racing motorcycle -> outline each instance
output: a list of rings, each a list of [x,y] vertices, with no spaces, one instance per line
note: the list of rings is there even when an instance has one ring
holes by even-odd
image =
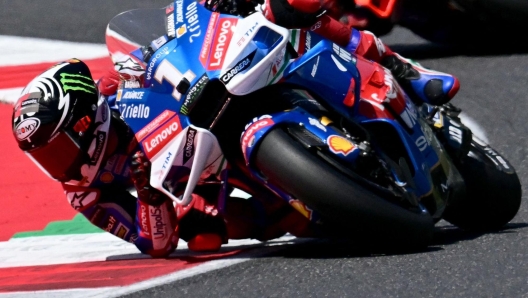
[[[222,3],[217,2],[207,8],[192,0],[178,0],[163,9],[142,9],[127,11],[113,18],[107,28],[107,46],[114,60],[123,68],[133,68],[141,62],[145,71],[143,86],[128,81],[121,85],[116,98],[122,116],[135,133],[138,142],[152,164],[151,184],[171,198],[177,204],[188,205],[196,185],[217,185],[220,190],[218,198],[219,210],[224,213],[230,190],[235,187],[253,195],[262,190],[285,200],[327,234],[357,239],[360,243],[402,245],[427,245],[431,239],[435,223],[444,219],[464,229],[481,230],[500,228],[514,217],[520,207],[521,187],[514,169],[504,157],[474,136],[458,117],[460,110],[449,104],[439,107],[416,103],[406,95],[388,70],[373,62],[352,54],[335,44],[311,32],[285,29],[270,22],[258,11],[245,17],[219,13]]]
[[[352,25],[357,28],[369,30],[380,36],[389,33],[395,25],[403,26],[420,36],[430,41],[443,44],[459,46],[501,46],[513,46],[519,49],[522,45],[517,42],[519,33],[527,30],[528,26],[524,20],[528,14],[528,5],[527,1],[503,0],[368,0],[339,0],[337,1],[328,1],[328,11],[334,18],[346,20],[346,15],[351,13],[356,21]],[[496,36],[501,36],[501,43],[489,42],[495,40]]]

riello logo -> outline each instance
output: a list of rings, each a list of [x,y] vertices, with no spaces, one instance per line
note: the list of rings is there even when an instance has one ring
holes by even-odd
[[[209,70],[221,69],[228,48],[233,34],[233,30],[237,23],[237,19],[233,18],[224,18],[220,20],[220,21],[215,33],[214,41],[213,45],[211,49],[211,55],[208,67]]]
[[[181,132],[181,125],[178,116],[175,116],[169,120],[169,121],[159,128],[142,142],[143,147],[146,154],[149,159],[151,159],[165,146]]]

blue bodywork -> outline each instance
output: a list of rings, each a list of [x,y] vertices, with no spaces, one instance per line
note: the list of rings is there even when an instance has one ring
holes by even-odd
[[[292,84],[308,91],[318,98],[323,100],[336,111],[347,118],[361,124],[383,123],[392,127],[399,137],[410,158],[415,188],[407,188],[418,198],[431,194],[433,188],[430,171],[439,165],[439,154],[430,144],[431,137],[427,135],[414,104],[406,97],[406,111],[411,119],[410,126],[397,120],[380,118],[373,119],[359,113],[361,77],[356,65],[357,57],[333,43],[311,32],[311,40],[306,43],[306,52],[298,58],[292,60],[283,70],[281,82]],[[214,14],[198,4],[193,10],[196,16],[192,18],[192,32],[190,31],[191,25],[188,18],[183,18],[184,23],[175,22],[176,29],[186,26],[187,32],[178,38],[169,39],[154,52],[148,62],[145,77],[145,88],[122,89],[116,99],[116,104],[125,120],[136,134],[164,111],[171,111],[178,117],[182,128],[190,125],[189,117],[181,113],[189,93],[179,94],[177,90],[177,82],[171,82],[165,77],[156,77],[157,70],[170,64],[189,80],[190,88],[203,82],[205,78],[211,81],[220,79],[220,70],[207,70],[199,58],[209,29],[211,16],[219,20],[223,18],[237,18],[230,15]],[[246,160],[250,160],[254,148],[275,125],[300,124],[324,143],[331,137],[340,134],[333,128],[324,126],[314,117],[298,107],[297,109],[269,115],[274,124],[262,128],[255,132],[252,142],[245,150]],[[349,154],[333,153],[345,163],[353,164],[359,153],[359,149]],[[343,103],[348,92],[353,92],[356,103],[349,107]],[[174,6],[183,5],[183,13],[194,0],[174,1]],[[288,201],[292,200],[291,196],[272,186],[267,186]],[[318,221],[318,216],[313,214],[311,220]],[[348,90],[353,82],[353,90]],[[260,41],[254,40],[257,47]],[[253,171],[257,178],[258,172]],[[285,57],[290,57],[287,51]]]

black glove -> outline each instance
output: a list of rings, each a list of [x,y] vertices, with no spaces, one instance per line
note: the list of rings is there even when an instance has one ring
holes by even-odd
[[[130,166],[130,175],[136,189],[138,199],[143,202],[150,205],[157,206],[161,205],[168,197],[162,193],[158,190],[154,188],[150,185],[149,181],[151,166],[150,162],[142,151],[138,151],[132,156],[132,160]]]

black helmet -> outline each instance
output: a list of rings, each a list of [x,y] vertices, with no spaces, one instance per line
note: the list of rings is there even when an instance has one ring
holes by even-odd
[[[55,65],[31,81],[23,91],[14,108],[12,119],[12,127],[15,138],[20,148],[46,173],[54,179],[76,185],[85,185],[90,183],[96,175],[105,151],[110,121],[110,112],[107,102],[103,97],[99,98],[99,93],[86,64],[79,60],[73,59]]]

